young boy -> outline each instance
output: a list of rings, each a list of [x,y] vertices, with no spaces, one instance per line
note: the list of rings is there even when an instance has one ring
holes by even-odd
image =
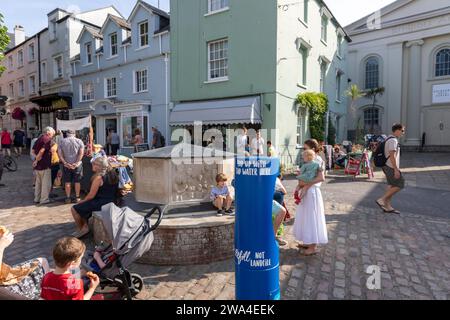
[[[314,160],[316,156],[315,152],[312,150],[307,150],[303,152],[303,157],[304,163],[300,170],[300,174],[296,177],[299,182],[294,195],[296,205],[299,204],[304,196],[303,188],[301,188],[301,182],[305,183],[309,183],[313,181],[317,176],[319,169],[319,164]]]
[[[218,209],[217,216],[222,216],[224,212],[225,207],[225,213],[229,215],[233,215],[234,213],[232,209],[231,210],[231,205],[233,200],[228,189],[226,185],[227,178],[225,174],[221,173],[216,176],[216,181],[217,185],[213,187],[211,191],[210,198],[214,206]]]
[[[53,251],[53,256],[56,266],[55,270],[46,274],[42,280],[41,289],[41,297],[45,300],[90,300],[96,288],[99,284],[99,280],[98,276],[94,274],[90,276],[90,283],[88,292],[84,293],[83,280],[75,274],[72,273],[72,270],[78,270],[86,248],[84,243],[77,239],[72,237],[66,237],[57,241]]]

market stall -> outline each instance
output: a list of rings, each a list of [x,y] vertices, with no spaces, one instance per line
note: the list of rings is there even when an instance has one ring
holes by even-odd
[[[94,145],[92,121],[91,116],[88,117],[74,120],[57,120],[57,130],[65,131],[72,130],[76,132],[76,136],[84,142],[85,146],[85,154],[82,160],[83,166],[83,178],[81,182],[81,191],[87,194],[89,191],[93,174],[91,162],[98,156],[105,156],[104,152],[102,152],[103,147],[100,145]],[[109,156],[108,160],[111,166],[117,170],[119,175],[119,187],[121,195],[124,195],[132,191],[133,187],[130,176],[132,173],[132,161],[130,158],[122,156]]]

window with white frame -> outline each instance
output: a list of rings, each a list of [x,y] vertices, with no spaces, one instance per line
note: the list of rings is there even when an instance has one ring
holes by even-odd
[[[446,48],[441,50],[436,54],[435,73],[435,76],[438,77],[445,76],[449,76],[450,74],[450,48]]]
[[[365,67],[365,89],[371,89],[378,88],[379,86],[379,61],[377,57],[370,57],[366,60]]]
[[[62,78],[63,76],[63,58],[62,56],[58,56],[54,58],[54,78]]]
[[[23,80],[19,80],[18,83],[18,93],[19,97],[23,97],[25,94],[24,86],[24,82]]]
[[[324,14],[323,13],[321,20],[321,40],[326,43],[327,41],[327,37],[328,21],[328,17]]]
[[[29,56],[28,54],[29,60],[30,61],[34,61],[35,59],[35,48],[33,43],[29,45],[28,50]]]
[[[149,42],[148,31],[149,33],[149,26],[148,21],[144,21],[144,22],[139,23],[138,27],[139,31],[139,46],[142,47],[148,46]]]
[[[35,77],[34,75],[29,77],[29,93],[31,94],[35,94],[36,92],[36,88]]]
[[[105,97],[108,98],[115,97],[117,94],[117,81],[115,77],[110,77],[112,78],[106,78],[105,81]]]
[[[221,40],[208,43],[208,70],[209,68],[208,76],[208,80],[213,80],[228,79],[228,39],[223,39],[225,40]]]
[[[299,107],[297,113],[297,144],[298,146],[302,145],[304,141],[304,137],[306,120],[306,109],[301,107]]]
[[[137,93],[144,92],[148,91],[148,73],[147,69],[145,69],[141,70],[135,71],[134,80],[134,92]]]
[[[80,102],[83,102],[90,101],[94,100],[94,85],[92,81],[86,81],[88,82],[83,82],[80,86]]]
[[[13,99],[15,95],[14,89],[14,85],[15,84],[11,83],[9,85],[9,96],[12,100]]]
[[[211,13],[216,11],[223,10],[229,7],[229,0],[208,0],[208,13]]]
[[[373,107],[371,107],[364,110],[364,128],[365,132],[373,133],[377,132],[378,129],[379,131],[380,123],[380,112],[379,108]]]
[[[19,69],[21,67],[23,67],[24,63],[23,50],[19,50],[18,53],[18,65]]]
[[[110,36],[110,56],[112,57],[117,55],[118,53],[118,40],[117,33],[112,33]]]
[[[301,63],[300,80],[300,84],[304,86],[307,86],[307,69],[308,63],[307,65],[308,59],[308,54],[309,50],[305,46],[301,45],[299,50],[301,55]]]
[[[13,61],[13,57],[11,56],[9,56],[8,59],[8,67],[10,70],[13,69],[14,65]]]
[[[47,83],[47,64],[46,62],[42,62],[41,65],[41,75],[42,83]]]
[[[340,34],[338,34],[337,39],[337,53],[339,57],[342,57],[342,48],[343,36]]]
[[[86,63],[87,64],[91,64],[92,62],[92,44],[93,43],[89,42],[85,44]]]
[[[49,26],[50,30],[49,31],[50,35],[50,39],[51,41],[56,40],[57,35],[56,24],[56,19],[54,19],[50,21],[50,25]]]

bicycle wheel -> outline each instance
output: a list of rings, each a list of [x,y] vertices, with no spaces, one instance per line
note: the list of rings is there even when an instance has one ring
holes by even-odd
[[[4,167],[9,171],[13,172],[17,171],[18,167],[16,162],[11,156],[7,156],[5,157],[4,158]]]

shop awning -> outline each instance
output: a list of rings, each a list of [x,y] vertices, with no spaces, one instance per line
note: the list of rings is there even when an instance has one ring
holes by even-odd
[[[61,92],[42,96],[33,97],[29,101],[39,105],[40,112],[45,113],[57,111],[57,110],[68,109],[72,107],[72,93],[68,92]]]
[[[260,97],[250,97],[221,100],[212,100],[206,101],[185,103],[177,104],[170,114],[170,126],[181,126],[192,125],[196,121],[202,121],[204,125],[239,124],[256,124],[262,122],[260,101]]]

